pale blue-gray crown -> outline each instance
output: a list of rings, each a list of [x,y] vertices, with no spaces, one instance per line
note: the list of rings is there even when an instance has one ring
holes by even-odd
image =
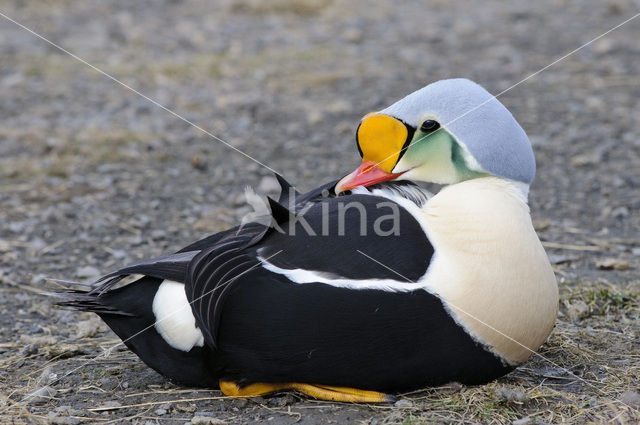
[[[397,118],[412,126],[419,127],[421,118],[426,114],[432,114],[439,123],[453,135],[460,144],[464,145],[485,171],[494,175],[530,184],[535,176],[536,166],[531,144],[525,132],[505,106],[479,85],[467,79],[449,79],[435,82],[409,95],[380,112]]]

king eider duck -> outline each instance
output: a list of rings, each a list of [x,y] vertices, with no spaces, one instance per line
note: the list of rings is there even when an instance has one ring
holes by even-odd
[[[59,304],[97,313],[136,355],[152,368],[173,381],[188,385],[218,387],[228,396],[252,396],[292,389],[326,401],[384,402],[393,399],[390,394],[449,383],[482,384],[503,376],[525,361],[544,343],[555,323],[558,301],[557,285],[550,263],[531,223],[527,201],[529,186],[535,175],[535,159],[527,135],[506,108],[479,85],[463,78],[433,82],[383,110],[363,116],[355,136],[363,164],[348,176],[302,194],[278,175],[282,190],[279,200],[269,199],[272,223],[252,222],[202,239],[172,254],[131,265],[101,276],[89,289],[67,289]],[[411,181],[434,182],[445,186],[433,196]]]

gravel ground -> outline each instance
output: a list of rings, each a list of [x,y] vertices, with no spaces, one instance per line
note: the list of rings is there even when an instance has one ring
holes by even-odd
[[[54,308],[39,292],[51,288],[44,278],[86,279],[129,262],[175,250],[193,240],[235,224],[249,211],[242,195],[245,185],[267,194],[275,190],[271,172],[6,20],[0,19],[0,423],[273,423],[390,423],[473,422],[494,423],[593,422],[638,423],[640,419],[640,320],[639,295],[640,213],[640,17],[500,96],[531,136],[538,162],[538,175],[531,192],[531,213],[557,273],[562,296],[559,323],[541,353],[513,374],[488,385],[469,388],[455,385],[408,394],[395,406],[342,405],[308,400],[294,395],[229,401],[218,392],[173,386],[124,349],[116,346],[117,338],[94,316]],[[350,172],[359,162],[352,139],[358,118],[434,80],[456,76],[470,77],[496,94],[640,11],[640,1],[570,0],[457,2],[310,0],[224,0],[213,5],[202,1],[20,1],[0,0],[0,11],[39,33],[271,167],[305,189]]]

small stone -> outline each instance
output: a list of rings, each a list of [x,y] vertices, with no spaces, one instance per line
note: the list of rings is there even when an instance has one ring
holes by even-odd
[[[57,390],[49,386],[45,386],[27,395],[23,400],[31,404],[42,404],[47,402],[51,399],[57,395]]]
[[[346,41],[354,43],[357,43],[363,40],[363,35],[362,31],[356,28],[350,28],[345,30],[342,34],[342,38]]]
[[[36,380],[36,385],[41,386],[45,386],[50,384],[57,380],[58,375],[52,371],[51,367],[48,366],[42,371],[40,375]]]
[[[202,156],[198,154],[194,154],[191,158],[190,163],[192,167],[200,171],[205,171],[207,167],[207,164],[205,160]]]
[[[324,115],[322,111],[315,109],[313,109],[307,113],[307,123],[312,126],[315,125],[319,124],[324,119]]]
[[[576,321],[586,316],[589,311],[589,306],[582,300],[577,300],[567,304],[567,314],[568,318],[572,321]]]
[[[118,385],[117,381],[114,380],[109,378],[101,378],[99,382],[101,388],[105,390],[111,391],[115,389]]]
[[[196,411],[196,407],[194,404],[186,403],[178,403],[174,405],[174,409],[179,412],[186,412],[190,413]],[[201,416],[203,415],[199,414],[203,412],[198,412],[193,415],[195,416]]]
[[[79,339],[89,337],[93,337],[97,333],[103,330],[103,323],[97,317],[93,317],[90,319],[77,322],[76,338]]]
[[[268,404],[272,406],[276,406],[281,407],[287,406],[293,404],[295,401],[294,397],[288,394],[286,394],[286,395],[278,397],[273,397],[268,400]],[[252,401],[254,401],[253,398]]]
[[[119,402],[115,400],[109,400],[111,401],[106,401],[99,406],[102,409],[114,409],[119,407],[123,405]]]
[[[100,271],[96,268],[91,266],[85,266],[81,267],[78,267],[76,270],[75,275],[79,278],[83,279],[87,279],[99,276],[100,275]]]
[[[571,163],[573,166],[580,167],[597,164],[601,158],[596,154],[588,153],[590,154],[580,154],[576,155],[571,158]]]
[[[71,344],[67,344],[63,343],[61,344],[53,345],[47,348],[47,355],[50,359],[54,357],[60,359],[68,358],[84,354],[87,352],[81,347],[77,345]]]
[[[523,417],[523,418],[515,420],[512,423],[512,425],[528,425],[534,423],[534,421],[529,417]]]
[[[603,38],[593,43],[593,49],[596,53],[601,54],[605,54],[609,52],[613,49],[615,45],[615,41],[609,38]]]
[[[611,212],[611,216],[614,218],[618,219],[622,219],[627,217],[631,214],[630,213],[628,208],[624,206],[613,209]]]
[[[191,420],[191,424],[194,425],[220,425],[225,424],[227,423],[223,420],[210,416],[194,416]]]
[[[635,409],[636,409],[640,408],[640,392],[631,390],[628,390],[623,393],[620,398],[620,401],[625,404]]]
[[[151,232],[151,238],[154,240],[161,240],[165,239],[167,235],[166,231],[165,231],[161,229],[156,229]]]
[[[606,258],[597,261],[596,264],[597,267],[602,270],[625,270],[629,268],[630,264],[626,261],[614,258]]]
[[[352,110],[353,106],[348,101],[344,100],[337,100],[333,102],[326,106],[327,111],[331,113],[336,115],[343,114]]]
[[[243,408],[247,406],[248,402],[249,401],[245,398],[238,398],[233,400],[232,399],[231,405],[235,408]]]
[[[194,413],[194,416],[213,417],[217,416],[216,415],[214,412],[198,411]]]
[[[23,347],[20,351],[21,355],[26,357],[28,356],[37,354],[39,350],[37,345],[32,343],[33,344],[28,344]]]
[[[410,400],[406,399],[400,399],[394,403],[394,406],[400,408],[408,408],[413,407],[414,403]]]
[[[48,244],[43,240],[39,238],[36,238],[31,241],[30,242],[30,246],[33,251],[38,251],[44,249]]]
[[[548,254],[548,256],[552,264],[560,264],[569,263],[579,258],[577,257],[572,257],[561,254],[551,254],[552,253]]]
[[[66,416],[54,416],[49,418],[49,423],[55,425],[76,425],[80,423],[81,422],[79,418],[70,417]]]
[[[167,410],[160,408],[155,410],[155,414],[159,416],[165,415],[167,412]]]
[[[127,257],[127,255],[126,251],[122,250],[114,249],[116,250],[111,250],[110,252],[113,257],[119,260],[121,260]]]
[[[604,101],[599,97],[595,96],[590,96],[592,97],[588,97],[585,101],[585,104],[589,111],[594,112],[602,112],[606,107],[606,105]]]
[[[58,339],[52,335],[40,335],[34,336],[26,334],[20,335],[20,341],[28,345],[34,345],[39,348],[50,346],[58,343]],[[31,347],[30,350],[34,350]],[[37,351],[34,353],[33,354],[37,353]]]
[[[539,232],[542,231],[547,230],[551,224],[551,220],[533,220],[533,225],[535,230]]]
[[[495,394],[504,401],[509,402],[513,402],[522,403],[528,400],[528,396],[521,390],[504,387],[499,387]]]

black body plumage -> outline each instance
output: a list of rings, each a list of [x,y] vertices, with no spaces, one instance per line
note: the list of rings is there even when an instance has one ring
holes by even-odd
[[[435,250],[418,222],[404,207],[386,197],[359,193],[335,196],[332,182],[304,194],[291,190],[289,184],[278,175],[283,191],[278,201],[270,200],[273,226],[251,223],[209,236],[188,246],[174,254],[139,263],[102,276],[90,292],[70,291],[62,294],[59,304],[97,313],[146,364],[175,381],[192,385],[215,386],[220,378],[246,384],[254,382],[301,382],[386,391],[408,390],[455,381],[470,384],[484,383],[509,372],[512,368],[466,332],[452,317],[439,297],[423,289],[396,291],[357,288],[358,282],[374,279],[399,281],[410,285],[426,273]],[[151,306],[159,286],[165,279],[184,283],[186,295],[206,344],[183,351],[171,347],[154,328],[155,317]],[[369,189],[385,189],[420,206],[427,200],[407,182],[378,184]],[[326,278],[352,281],[351,285],[341,286],[318,282],[297,283],[287,277],[286,271],[307,270]],[[399,213],[398,232],[393,232],[384,218],[395,207]],[[145,276],[134,282],[120,287],[120,280],[133,273]],[[362,211],[366,211],[365,232],[360,228]],[[393,270],[371,260],[367,255],[391,266]],[[284,273],[279,273],[264,267],[266,262]],[[363,207],[346,208],[349,202]]]

